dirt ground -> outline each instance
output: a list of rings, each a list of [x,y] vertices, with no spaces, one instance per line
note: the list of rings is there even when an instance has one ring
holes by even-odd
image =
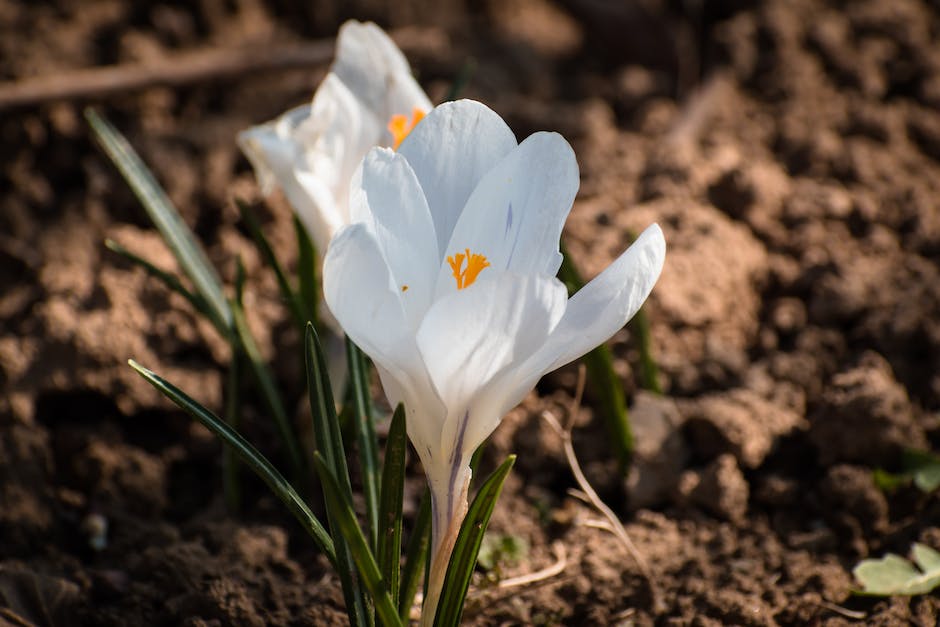
[[[373,19],[393,30],[433,101],[440,101],[469,58],[476,65],[464,95],[484,101],[505,117],[520,138],[540,129],[559,130],[574,144],[583,184],[566,229],[568,247],[586,274],[596,274],[624,248],[632,233],[657,220],[668,240],[667,265],[647,307],[665,395],[636,390],[637,346],[626,330],[611,341],[630,401],[640,451],[629,479],[621,479],[589,397],[579,416],[575,445],[590,480],[621,517],[652,574],[651,582],[592,510],[567,492],[575,485],[559,440],[540,416],[546,410],[562,414],[575,388],[576,368],[549,375],[493,436],[484,467],[515,451],[520,457],[494,515],[492,531],[525,539],[529,551],[475,581],[464,618],[470,625],[937,625],[940,596],[881,599],[853,596],[851,569],[862,557],[907,552],[912,540],[940,548],[940,500],[908,486],[886,494],[873,483],[872,468],[897,469],[903,448],[940,448],[940,5],[926,0],[800,0],[606,3],[587,0],[427,0],[294,3],[277,0],[202,0],[189,4],[111,0],[0,1],[0,80],[9,81],[116,63],[151,63],[181,52],[229,47],[271,47],[331,36],[345,18]],[[250,320],[301,422],[306,412],[297,334],[231,200],[259,197],[250,168],[235,146],[234,133],[306,100],[327,68],[321,64],[0,111],[0,609],[0,625],[342,625],[339,582],[280,504],[246,472],[244,512],[228,513],[221,498],[220,445],[163,400],[125,365],[131,356],[221,411],[227,348],[182,300],[103,248],[108,236],[168,268],[174,262],[118,174],[93,144],[80,112],[95,103],[139,148],[230,285],[238,254],[245,259]],[[266,231],[292,264],[294,247],[288,207],[277,198],[262,207]],[[258,403],[248,398],[245,433],[283,467],[286,458]],[[493,580],[539,571],[564,557],[563,572],[527,586],[500,588]],[[422,479],[415,472],[406,506],[410,518]]]

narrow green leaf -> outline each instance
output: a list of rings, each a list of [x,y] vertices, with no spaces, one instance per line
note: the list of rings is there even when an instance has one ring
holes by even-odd
[[[406,417],[403,405],[399,404],[393,415],[386,444],[381,486],[381,499],[379,505],[379,519],[380,526],[376,553],[380,568],[387,583],[389,592],[394,599],[398,599],[399,591],[403,505],[403,498],[407,445]]]
[[[425,488],[406,550],[405,563],[401,573],[399,600],[399,613],[403,622],[408,620],[422,574],[427,570],[427,558],[430,539],[431,517],[430,492]]]
[[[243,350],[266,405],[273,416],[274,420],[288,453],[289,459],[295,474],[300,477],[305,466],[297,439],[285,409],[273,375],[264,360],[247,322],[243,308],[233,301],[231,308],[234,324],[235,337],[239,348]]]
[[[607,429],[622,469],[627,469],[634,450],[634,440],[625,400],[623,386],[613,367],[613,358],[610,348],[603,343],[582,357],[587,369],[587,382],[590,392],[600,405],[601,414],[606,421]],[[563,260],[558,275],[559,279],[566,285],[571,296],[584,286],[584,282],[571,257],[562,245]]]
[[[317,257],[315,248],[309,235],[301,220],[294,213],[293,222],[298,244],[298,279],[299,283],[298,292],[305,311],[307,321],[316,322],[316,318],[319,290],[317,279]]]
[[[247,278],[243,261],[240,255],[236,257],[235,298],[234,296],[235,302],[238,307],[243,309],[244,289]]]
[[[487,441],[483,441],[477,448],[472,455],[470,460],[471,478],[471,482],[470,487],[471,491],[475,490],[482,479],[477,471],[478,468],[481,461],[487,445]]]
[[[316,454],[323,462],[328,470],[327,474],[337,487],[339,501],[345,506],[352,507],[352,491],[341,433],[338,421],[324,354],[313,324],[308,321],[305,336],[305,353],[308,391],[317,450]],[[334,502],[327,501],[327,515],[331,531],[336,543],[337,567],[351,625],[366,625],[371,622],[361,588],[357,581],[354,556],[344,534],[338,537],[344,508],[337,509]],[[325,489],[329,479],[321,473],[321,481]]]
[[[352,492],[343,442],[327,368],[325,356],[313,323],[308,322],[306,326],[305,343],[305,352],[308,390],[317,448],[332,471],[346,499],[352,503]]]
[[[176,276],[157,267],[147,260],[133,253],[119,243],[111,239],[105,239],[105,246],[113,252],[123,257],[132,263],[141,267],[152,277],[158,279],[170,290],[176,292],[182,296],[200,313],[211,319],[211,314],[204,298],[198,294],[192,292],[185,287]]]
[[[459,625],[465,600],[484,534],[505,480],[515,461],[515,455],[510,455],[492,474],[483,484],[473,501],[461,526],[448,566],[438,607],[433,624],[437,627],[450,627]]]
[[[232,323],[232,316],[219,278],[204,252],[162,188],[123,135],[94,110],[89,108],[85,110],[85,116],[93,131],[98,142],[121,173],[162,235],[165,241],[200,295],[205,299],[210,318],[225,336]]]
[[[356,521],[356,517],[341,488],[323,456],[318,450],[314,455],[314,461],[321,480],[328,508],[353,557],[361,579],[371,595],[377,612],[383,624],[387,626],[397,626],[402,625],[386,583],[371,551],[367,541]]]
[[[640,355],[640,383],[642,387],[658,395],[662,395],[662,390],[659,380],[659,371],[655,360],[652,355],[652,344],[649,320],[644,306],[639,309],[632,320],[628,324],[637,339]]]
[[[336,564],[336,556],[333,542],[326,530],[296,491],[268,460],[237,432],[218,417],[173,385],[133,360],[129,360],[128,364],[153,386],[213,433],[234,450],[239,456],[269,487],[272,491],[288,508],[333,564]]]
[[[586,366],[588,380],[587,384],[593,396],[599,400],[603,414],[607,419],[607,428],[615,447],[617,456],[622,468],[628,468],[634,449],[635,443],[623,389],[623,383],[614,369],[612,350],[605,343],[593,349],[582,358]]]
[[[376,548],[379,534],[379,498],[378,443],[374,426],[368,376],[365,357],[361,350],[347,337],[346,342],[347,359],[349,370],[349,381],[356,434],[358,445],[363,487],[371,546]],[[397,588],[392,593],[397,596]]]
[[[888,554],[880,559],[865,559],[853,569],[853,574],[863,587],[858,593],[877,596],[906,595],[916,595],[929,593],[940,584],[940,553],[924,545],[915,543],[913,547],[913,555],[919,570],[911,562],[896,554]]]
[[[292,289],[284,271],[262,229],[259,219],[248,203],[236,197],[235,203],[239,210],[241,217],[247,228],[260,254],[267,264],[274,272],[281,294],[297,324],[299,329],[304,329],[307,321],[311,319],[305,311],[299,294]]]

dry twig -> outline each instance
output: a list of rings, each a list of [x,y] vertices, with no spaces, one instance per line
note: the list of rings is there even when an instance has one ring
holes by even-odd
[[[132,91],[157,86],[179,86],[270,70],[309,67],[327,62],[332,58],[334,51],[334,39],[325,39],[309,43],[276,47],[259,46],[233,49],[209,49],[172,55],[160,61],[135,64],[125,64],[67,71],[63,73],[0,83],[0,110],[39,104],[52,101],[97,99],[116,93]]]
[[[579,370],[578,384],[575,396],[569,408],[564,426],[551,411],[543,411],[542,416],[562,439],[566,457],[576,481],[590,504],[608,519],[611,530],[637,564],[649,588],[652,599],[652,606],[658,611],[660,600],[658,589],[647,562],[639,552],[616,515],[600,498],[588,481],[581,468],[573,447],[572,434],[575,418],[580,408],[585,384],[585,368],[583,363]]]
[[[553,564],[536,572],[502,580],[498,584],[499,589],[506,589],[520,586],[527,585],[548,579],[562,573],[567,566],[567,555],[565,547],[562,542],[556,541],[551,545],[557,561]]]

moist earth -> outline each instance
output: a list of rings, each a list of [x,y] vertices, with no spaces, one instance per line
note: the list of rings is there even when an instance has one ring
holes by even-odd
[[[914,540],[940,549],[940,500],[907,485],[885,492],[873,480],[874,468],[898,471],[903,451],[940,446],[940,8],[929,1],[728,0],[703,3],[601,3],[582,0],[445,1],[303,3],[205,0],[185,9],[174,3],[110,0],[0,3],[0,81],[50,75],[68,81],[75,70],[107,64],[153,63],[179,53],[227,47],[270,48],[332,36],[345,18],[373,19],[392,30],[433,101],[443,100],[456,76],[472,71],[461,95],[484,101],[505,117],[520,139],[537,130],[558,130],[575,146],[583,181],[563,238],[584,275],[595,276],[653,220],[662,226],[669,247],[665,269],[646,309],[664,394],[638,390],[638,344],[629,326],[610,341],[635,421],[638,454],[625,479],[610,448],[599,406],[589,394],[575,417],[574,445],[589,480],[624,522],[642,566],[580,498],[560,440],[542,415],[566,416],[577,384],[576,366],[551,374],[498,428],[482,462],[484,473],[513,451],[520,456],[492,520],[492,533],[522,538],[529,549],[477,574],[466,605],[466,624],[781,625],[937,625],[940,603],[935,595],[883,599],[854,596],[851,569],[861,558],[907,552]],[[269,238],[291,268],[296,258],[289,208],[280,196],[263,202],[233,135],[308,99],[327,66],[315,65],[3,110],[0,125],[0,625],[343,625],[342,592],[326,561],[261,482],[244,472],[242,510],[230,512],[221,498],[220,444],[164,400],[125,365],[132,356],[221,412],[228,347],[188,304],[103,247],[109,237],[169,270],[175,262],[126,186],[89,137],[81,108],[97,105],[137,146],[230,286],[240,257],[246,270],[245,300],[251,324],[301,426],[306,419],[299,341],[272,275],[254,248],[232,199],[255,201]],[[245,398],[244,433],[282,467],[287,460],[262,406],[249,391]],[[414,516],[422,480],[416,467],[406,493],[406,528]],[[562,572],[509,588],[499,582],[560,564]]]

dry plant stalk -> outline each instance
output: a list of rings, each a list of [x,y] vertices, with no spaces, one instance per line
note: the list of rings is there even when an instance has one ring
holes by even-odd
[[[583,472],[573,447],[572,434],[575,419],[580,409],[586,380],[586,367],[581,363],[575,396],[569,406],[564,424],[551,412],[546,410],[541,415],[562,440],[567,462],[588,503],[603,515],[609,523],[609,527],[603,526],[614,534],[637,564],[649,588],[654,609],[660,607],[660,594],[648,564],[630,538],[617,516],[601,499],[589,482]]]

